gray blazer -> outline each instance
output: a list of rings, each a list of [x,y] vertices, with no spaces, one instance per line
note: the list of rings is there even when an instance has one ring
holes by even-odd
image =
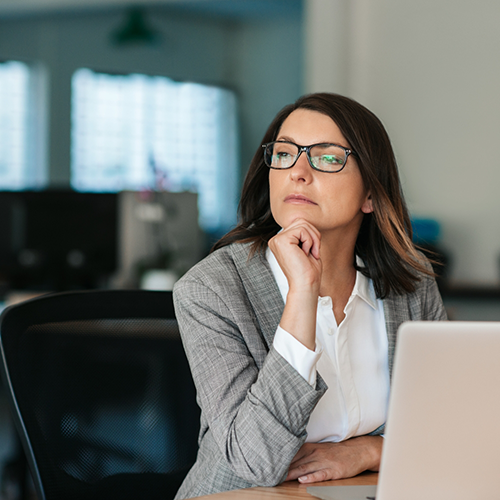
[[[197,390],[198,403],[202,410],[197,461],[186,477],[176,497],[180,499],[253,486],[270,486],[278,484],[285,479],[291,461],[306,439],[306,427],[311,412],[328,387],[318,375],[316,387],[312,387],[272,348],[273,338],[285,305],[264,254],[257,253],[249,260],[249,245],[236,243],[216,251],[191,269],[174,287],[174,302],[182,338]],[[389,367],[391,372],[398,326],[405,320],[444,320],[446,314],[434,279],[423,276],[414,294],[392,295],[383,300],[389,344]]]

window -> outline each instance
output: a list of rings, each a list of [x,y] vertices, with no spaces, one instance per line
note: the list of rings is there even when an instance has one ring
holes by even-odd
[[[0,62],[0,189],[7,190],[16,190],[41,187],[45,184],[46,176],[45,153],[45,139],[43,135],[46,129],[43,119],[43,110],[45,103],[43,99],[44,83],[42,70],[17,61]]]
[[[153,77],[137,74],[121,76],[97,73],[87,69],[79,69],[74,74],[72,84],[72,139],[71,184],[75,190],[96,192],[147,189],[197,192],[201,227],[209,231],[227,228],[234,224],[236,217],[237,183],[237,137],[236,100],[233,93],[224,89],[192,83],[177,83],[165,77]]]

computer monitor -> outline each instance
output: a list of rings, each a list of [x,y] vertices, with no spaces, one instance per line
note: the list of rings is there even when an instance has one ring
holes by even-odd
[[[69,190],[46,190],[38,191],[0,192],[0,280],[9,290],[42,290],[57,291],[100,287],[116,269],[118,248],[117,205],[117,195],[113,193],[80,193]]]

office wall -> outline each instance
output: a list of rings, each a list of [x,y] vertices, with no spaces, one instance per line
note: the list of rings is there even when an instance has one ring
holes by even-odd
[[[396,0],[308,0],[306,24],[307,90],[328,90],[344,93],[358,100],[374,111],[386,125],[394,144],[409,208],[414,216],[435,218],[442,224],[442,244],[452,255],[451,279],[455,283],[482,285],[495,285],[499,283],[500,231],[500,169],[498,163],[498,137],[500,133],[500,61],[498,57],[500,46],[500,3],[488,0],[422,0],[415,2]],[[323,37],[332,19],[336,19],[334,33]],[[334,70],[327,72],[324,67],[328,56],[333,62]]]
[[[246,171],[248,163],[266,128],[277,110],[300,95],[302,88],[302,23],[299,9],[266,16],[254,15],[250,18],[209,15],[163,7],[152,7],[147,10],[147,21],[161,36],[161,44],[150,47],[119,47],[111,43],[111,36],[123,23],[125,11],[119,10],[73,12],[0,19],[0,59],[17,59],[30,62],[41,61],[45,66],[48,74],[49,120],[49,177],[52,185],[65,185],[69,184],[71,75],[78,67],[88,67],[99,71],[125,73],[134,72],[166,76],[181,81],[192,81],[231,88],[239,96],[241,131],[241,179]],[[276,68],[280,68],[281,77],[276,74]]]
[[[245,170],[256,150],[261,144],[262,137],[274,117],[281,108],[297,99],[303,92],[303,25],[301,16],[282,14],[278,19],[266,18],[248,21],[234,29],[233,58],[234,62],[231,66],[231,80],[235,88],[240,89],[239,95],[240,99],[242,142],[241,146],[242,162]]]

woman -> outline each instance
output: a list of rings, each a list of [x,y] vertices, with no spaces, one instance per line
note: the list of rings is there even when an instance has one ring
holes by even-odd
[[[268,486],[295,479],[305,483],[352,476],[366,470],[378,470],[397,328],[404,320],[442,320],[447,318],[428,262],[412,245],[409,219],[402,195],[395,158],[385,128],[370,111],[347,97],[327,93],[306,95],[276,115],[252,161],[242,191],[239,225],[216,244],[213,252],[178,281],[174,295],[178,321],[198,393],[202,413],[198,458],[177,494],[179,499],[257,485]]]

